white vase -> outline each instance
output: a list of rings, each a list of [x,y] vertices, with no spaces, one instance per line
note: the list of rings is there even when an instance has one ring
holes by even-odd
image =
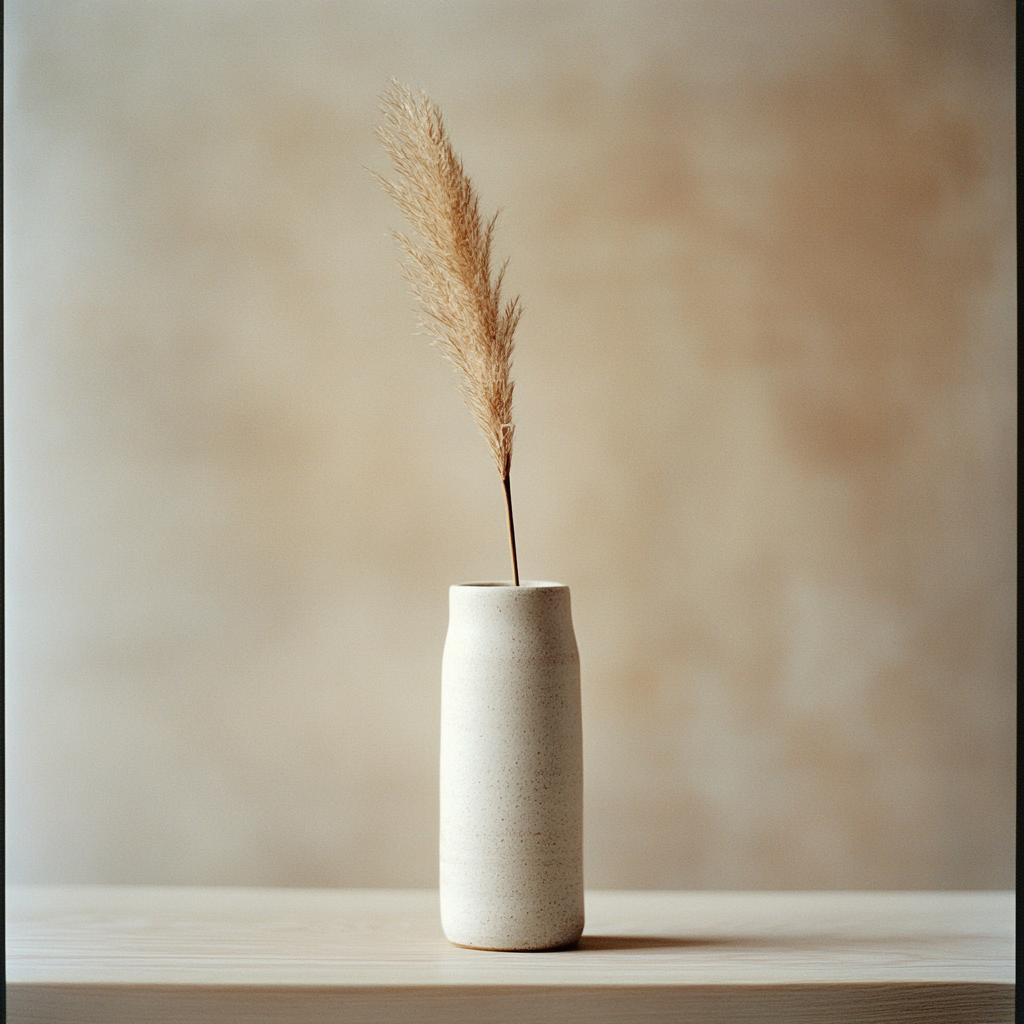
[[[449,941],[461,946],[497,950],[541,950],[571,946],[581,937],[584,920],[582,845],[582,739],[578,652],[572,624],[569,588],[557,583],[525,582],[517,587],[507,583],[469,583],[450,587],[450,621],[443,655],[440,784],[440,890],[442,926]]]

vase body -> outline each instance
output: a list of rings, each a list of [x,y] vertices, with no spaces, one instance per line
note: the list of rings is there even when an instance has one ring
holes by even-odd
[[[584,911],[582,850],[583,782],[579,658],[573,629],[568,586],[526,582],[517,587],[507,584],[464,584],[450,587],[450,621],[443,655],[440,784],[440,891],[442,924],[447,938],[458,945],[493,950],[543,950],[572,945],[582,934]]]

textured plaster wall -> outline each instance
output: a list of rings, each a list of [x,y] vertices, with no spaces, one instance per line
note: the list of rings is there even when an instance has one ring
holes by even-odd
[[[392,3],[20,2],[6,4],[7,865],[12,880],[385,886],[435,884],[439,674],[450,582],[508,576],[501,484],[436,352],[414,333],[415,314],[386,229],[401,222],[365,168],[387,169],[371,132],[388,73],[424,89],[439,103],[487,209],[502,208],[497,249],[527,310],[519,332],[514,494],[523,574],[570,583],[584,674],[587,884],[593,887],[1006,887],[1014,885],[1016,319],[1013,6],[1007,2]]]

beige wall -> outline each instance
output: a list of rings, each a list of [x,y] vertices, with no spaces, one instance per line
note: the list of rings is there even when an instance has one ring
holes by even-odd
[[[7,4],[7,184],[8,874],[18,880],[427,886],[435,882],[439,672],[450,582],[508,576],[500,482],[438,356],[421,337],[386,228],[401,222],[364,168],[387,169],[371,132],[388,73],[425,89],[440,105],[488,210],[502,206],[498,247],[527,311],[519,332],[514,490],[523,574],[570,583],[583,665],[587,786],[587,883],[594,887],[978,887],[1014,885],[1015,287],[1012,4],[1005,2],[402,3],[23,2]]]

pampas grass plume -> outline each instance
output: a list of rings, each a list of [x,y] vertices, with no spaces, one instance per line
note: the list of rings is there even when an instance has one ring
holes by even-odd
[[[502,305],[501,294],[504,266],[492,276],[491,255],[496,215],[485,222],[481,217],[478,198],[447,136],[440,111],[428,98],[393,79],[382,100],[383,121],[375,133],[395,165],[396,182],[374,175],[417,231],[417,242],[401,232],[393,232],[403,256],[402,267],[420,303],[420,323],[455,369],[456,384],[486,440],[503,481],[515,583],[519,583],[510,487],[510,472],[514,426],[512,420],[513,381],[511,375],[515,330],[521,315],[518,297]]]

